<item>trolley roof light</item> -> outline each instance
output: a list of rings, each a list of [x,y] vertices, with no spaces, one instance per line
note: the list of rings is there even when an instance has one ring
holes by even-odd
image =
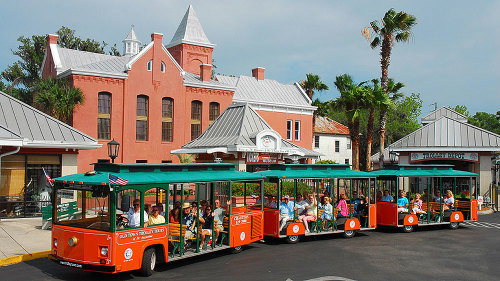
[[[107,144],[108,150],[108,156],[111,158],[112,162],[113,163],[114,163],[114,159],[118,156],[119,148],[120,144],[116,141],[114,139]]]

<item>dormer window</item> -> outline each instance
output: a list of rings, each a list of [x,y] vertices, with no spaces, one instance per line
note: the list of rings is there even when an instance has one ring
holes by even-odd
[[[162,60],[161,65],[161,72],[165,73],[163,72],[165,72],[165,67],[166,69],[165,64]]]
[[[148,71],[152,71],[152,65],[153,61],[151,60],[149,61],[148,61],[147,65],[147,69]]]

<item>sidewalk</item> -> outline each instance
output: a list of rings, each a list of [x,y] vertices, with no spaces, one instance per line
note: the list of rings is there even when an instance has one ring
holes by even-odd
[[[0,261],[5,258],[50,250],[51,230],[42,230],[41,228],[42,220],[40,216],[36,218],[0,219]]]

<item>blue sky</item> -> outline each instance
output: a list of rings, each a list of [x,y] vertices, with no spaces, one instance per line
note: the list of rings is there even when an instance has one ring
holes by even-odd
[[[395,44],[391,58],[389,76],[406,84],[405,93],[420,93],[424,103],[422,110],[423,116],[433,109],[432,103],[437,102],[439,106],[465,104],[471,113],[482,111],[493,113],[500,110],[500,90],[495,85],[500,79],[500,1],[264,1],[167,1],[163,0],[145,1],[37,1],[5,1],[2,5],[0,52],[0,70],[4,69],[17,59],[10,51],[18,46],[16,39],[21,35],[26,35],[54,33],[63,25],[76,30],[78,36],[116,44],[120,47],[132,23],[140,40],[144,43],[149,42],[151,32],[163,32],[165,45],[170,41],[189,4],[193,4],[210,42],[217,44],[214,53],[218,72],[236,75],[250,75],[252,68],[259,66],[266,67],[266,78],[275,79],[284,83],[292,83],[304,79],[306,73],[316,73],[332,89],[317,96],[322,100],[335,99],[338,95],[333,84],[335,76],[345,73],[351,74],[358,82],[380,77],[379,50],[372,50],[360,31],[373,20],[380,19],[389,8],[405,11],[416,16],[418,20],[412,40],[406,44]]]

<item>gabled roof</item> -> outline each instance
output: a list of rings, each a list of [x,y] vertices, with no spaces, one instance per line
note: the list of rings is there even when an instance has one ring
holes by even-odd
[[[207,81],[203,81],[200,76],[189,72],[184,71],[182,75],[184,84],[186,86],[198,87],[209,88],[224,90],[235,91],[235,87],[234,86],[223,83],[217,80],[211,79]]]
[[[272,105],[281,107],[286,106],[305,109],[305,110],[314,111],[317,107],[311,106],[310,101],[307,96],[302,90],[298,84],[283,84],[275,80],[269,79],[257,80],[256,78],[242,75],[238,77],[233,77],[221,75],[217,75],[216,79],[221,82],[236,87],[236,90],[232,100],[236,103],[249,103],[254,106],[259,105]]]
[[[7,94],[0,92],[0,141],[16,139],[23,142],[18,146],[26,147],[49,148],[63,148],[86,149],[98,148],[101,146],[96,140],[66,124],[14,98]]]
[[[189,5],[188,9],[185,14],[178,27],[171,41],[167,46],[168,47],[174,46],[183,43],[213,48],[215,47],[215,44],[212,44],[208,39],[196,14],[192,5]]]
[[[441,107],[440,109],[436,110],[425,116],[421,119],[421,124],[425,124],[436,121],[437,120],[444,116],[457,120],[461,122],[467,123],[468,118],[466,116],[451,109],[446,107]]]
[[[346,126],[331,119],[327,117],[320,116],[316,116],[315,121],[315,123],[314,132],[317,133],[332,134],[349,135],[349,128]]]

